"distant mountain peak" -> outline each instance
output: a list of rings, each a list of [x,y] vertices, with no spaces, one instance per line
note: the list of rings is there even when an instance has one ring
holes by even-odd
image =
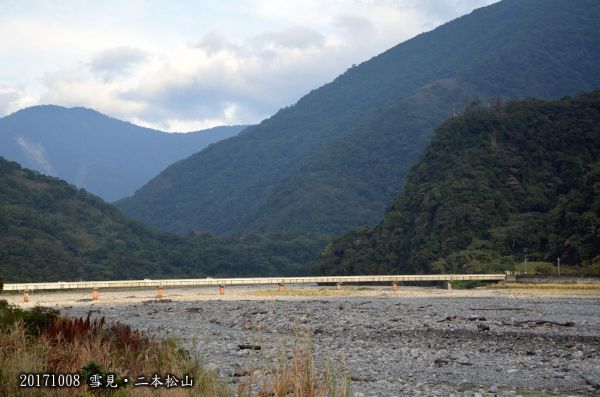
[[[107,116],[95,110],[83,107],[66,107],[55,105],[39,105],[20,110],[0,119],[0,155],[43,173],[59,177],[112,201],[129,195],[169,165],[203,149],[210,144],[237,134],[245,126],[217,127],[201,133],[185,134],[171,134],[139,126]]]

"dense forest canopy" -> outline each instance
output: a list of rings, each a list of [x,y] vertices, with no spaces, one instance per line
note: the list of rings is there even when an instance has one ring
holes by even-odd
[[[305,272],[314,255],[327,241],[317,236],[290,236],[281,234],[257,236],[250,235],[243,238],[219,238],[204,234],[181,237],[154,229],[126,217],[116,208],[104,202],[99,198],[59,179],[21,168],[17,163],[7,161],[0,157],[0,271],[7,282],[149,278],[188,278],[212,276],[295,275]]]
[[[309,93],[292,106],[283,109],[258,125],[248,128],[237,137],[220,142],[168,168],[129,198],[119,202],[118,206],[131,216],[169,231],[185,234],[192,230],[241,235],[249,233],[284,232],[342,233],[356,226],[376,223],[402,187],[407,171],[424,150],[436,125],[478,98],[485,104],[497,96],[508,98],[526,97],[555,98],[600,88],[600,2],[593,0],[506,0],[480,9],[396,46],[381,54],[348,70],[332,82]]]
[[[411,171],[405,186],[378,226],[357,229],[337,239],[323,250],[313,269],[320,274],[463,272],[501,271],[511,269],[527,255],[530,259],[553,262],[560,256],[562,264],[582,266],[600,275],[600,90],[590,94],[554,101],[530,99],[512,102],[503,107],[488,107],[475,106],[461,116],[450,120],[439,127],[423,157]]]

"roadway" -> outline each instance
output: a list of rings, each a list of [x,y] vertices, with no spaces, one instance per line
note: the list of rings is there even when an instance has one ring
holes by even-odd
[[[251,285],[275,285],[321,283],[345,284],[368,283],[380,283],[387,282],[391,283],[406,282],[442,282],[465,281],[505,281],[507,276],[503,274],[437,274],[433,275],[379,275],[357,276],[331,276],[309,277],[270,277],[248,278],[221,278],[189,279],[138,280],[92,281],[62,282],[8,283],[4,285],[4,291],[24,291],[51,290],[123,288],[156,287],[177,287]]]

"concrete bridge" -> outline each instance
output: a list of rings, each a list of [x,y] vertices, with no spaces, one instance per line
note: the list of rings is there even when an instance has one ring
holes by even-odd
[[[354,276],[289,277],[234,278],[178,279],[148,280],[86,281],[68,282],[8,283],[4,285],[4,291],[24,291],[24,302],[29,302],[29,291],[52,290],[92,289],[92,299],[98,299],[98,289],[140,288],[157,287],[157,299],[162,299],[164,287],[214,286],[219,288],[219,293],[223,296],[225,286],[244,285],[278,285],[279,290],[283,291],[285,284],[329,283],[336,284],[339,288],[341,284],[370,283],[392,283],[392,290],[397,289],[397,282],[447,282],[450,290],[453,281],[506,281],[507,274],[438,274],[434,275],[378,275]]]

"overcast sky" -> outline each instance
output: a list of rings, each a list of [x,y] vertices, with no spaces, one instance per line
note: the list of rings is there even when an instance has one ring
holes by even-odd
[[[333,79],[355,63],[360,63],[403,41],[496,0],[284,0],[111,1],[64,1],[0,0],[0,117],[36,103],[89,107],[114,117],[166,131],[189,131],[227,124],[256,123],[283,107],[295,103],[301,96]]]

